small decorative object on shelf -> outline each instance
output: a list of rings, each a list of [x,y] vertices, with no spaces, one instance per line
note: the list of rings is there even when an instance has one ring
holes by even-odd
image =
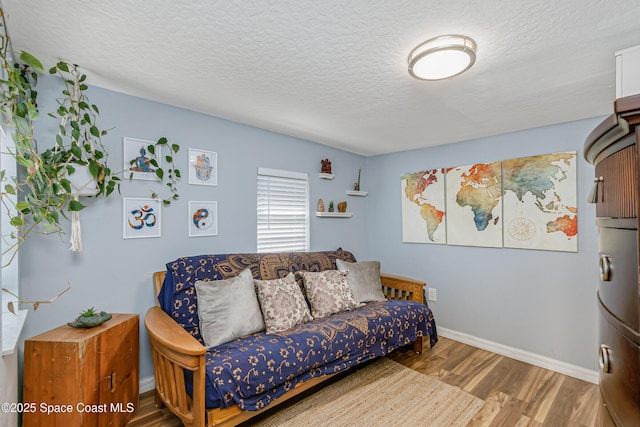
[[[324,202],[322,198],[321,197],[318,201],[317,212],[324,212],[325,210]]]
[[[358,176],[358,180],[354,185],[354,191],[360,191],[360,184],[361,172],[361,168],[359,168]]]
[[[329,203],[328,213],[329,212],[334,212],[334,203],[332,199]]]
[[[112,318],[112,315],[103,311],[98,312],[92,307],[81,313],[73,322],[69,322],[68,325],[72,327],[79,328],[90,328],[101,325],[103,323]]]
[[[323,159],[321,162],[322,165],[321,169],[321,173],[326,174],[332,174],[331,163],[328,159]]]
[[[341,201],[343,202],[338,203],[338,212],[343,213],[347,212],[346,211],[347,206],[347,202],[345,201]]]

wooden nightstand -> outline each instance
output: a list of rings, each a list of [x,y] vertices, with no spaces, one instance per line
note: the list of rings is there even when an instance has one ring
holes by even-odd
[[[90,329],[73,328],[65,325],[26,340],[24,348],[23,426],[124,426],[131,418],[138,404],[139,388],[139,316],[135,314],[113,314],[112,318],[101,325]]]

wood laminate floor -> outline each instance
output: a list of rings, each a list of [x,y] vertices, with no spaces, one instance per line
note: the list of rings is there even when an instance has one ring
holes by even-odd
[[[491,427],[495,426],[516,427],[536,427],[540,426],[565,427],[595,426],[612,427],[613,423],[607,415],[597,385],[583,381],[441,337],[435,347],[418,355],[408,348],[400,349],[387,356],[391,359],[419,372],[461,388],[486,402],[468,426],[473,427]],[[181,426],[180,420],[165,409],[160,410],[155,407],[153,393],[142,394],[137,414],[127,427],[166,427]]]

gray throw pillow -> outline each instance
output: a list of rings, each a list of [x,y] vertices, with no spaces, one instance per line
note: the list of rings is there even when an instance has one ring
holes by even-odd
[[[259,303],[254,288],[253,278],[250,269],[245,269],[237,276],[229,279],[210,281],[197,281],[195,285],[198,302],[197,306],[200,323],[200,331],[206,347],[210,348],[246,335],[262,331],[265,327]]]
[[[382,286],[380,278],[380,261],[368,261],[352,263],[337,259],[336,264],[339,271],[348,271],[346,278],[347,283],[354,295],[355,299],[359,302],[386,301],[386,297],[382,291]]]

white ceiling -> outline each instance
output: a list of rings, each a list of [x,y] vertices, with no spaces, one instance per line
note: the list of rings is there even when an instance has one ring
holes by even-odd
[[[90,84],[306,139],[364,155],[373,155],[437,145],[611,113],[615,93],[615,51],[640,44],[640,3],[636,0],[540,0],[536,1],[476,0],[199,0],[94,1],[88,0],[2,0],[14,50],[27,50],[49,66],[59,59],[79,64],[88,75]],[[450,80],[429,83],[412,79],[407,72],[407,56],[416,45],[432,37],[454,33],[471,36],[478,44],[477,62],[470,71]]]

